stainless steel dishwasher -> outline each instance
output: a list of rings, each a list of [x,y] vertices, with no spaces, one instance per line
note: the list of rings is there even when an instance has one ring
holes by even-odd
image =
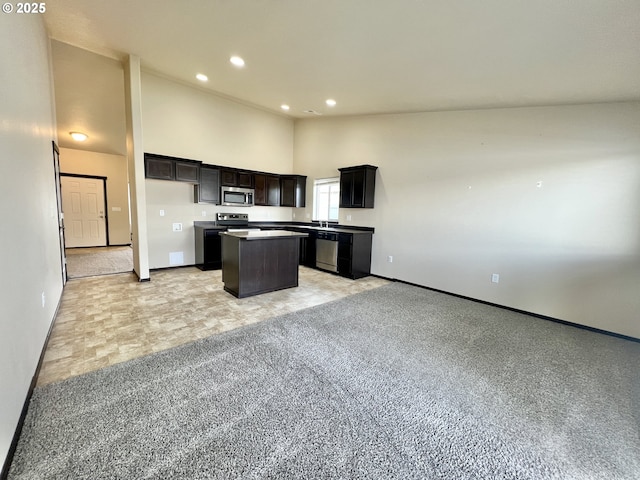
[[[322,231],[317,232],[316,241],[316,267],[325,270],[337,272],[338,240],[338,234],[333,232],[327,232]]]

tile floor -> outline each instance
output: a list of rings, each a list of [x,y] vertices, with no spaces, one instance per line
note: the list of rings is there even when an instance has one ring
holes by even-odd
[[[191,341],[279,315],[324,303],[387,284],[386,280],[370,276],[355,281],[301,266],[299,272],[299,287],[269,293],[242,299],[237,299],[223,290],[220,271],[201,271],[194,267],[188,267],[151,272],[151,281],[140,283],[133,273],[74,279],[67,283],[39,376],[38,385],[50,383],[182,344]]]

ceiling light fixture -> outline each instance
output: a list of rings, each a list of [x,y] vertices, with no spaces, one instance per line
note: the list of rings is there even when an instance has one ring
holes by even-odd
[[[333,99],[327,99],[325,103],[326,103],[326,105],[330,107],[334,107],[335,106],[337,102]]]
[[[207,75],[200,73],[199,72],[196,76],[197,79],[202,82],[207,82],[208,80],[208,79]]]
[[[286,104],[282,104],[281,107],[281,109],[285,111],[289,111],[290,110],[290,106]]]
[[[230,62],[237,67],[243,67],[245,64],[245,62],[241,57],[237,56],[233,56],[231,57],[230,58]]]
[[[70,132],[71,137],[76,141],[81,142],[85,141],[88,137],[86,134],[79,132]]]

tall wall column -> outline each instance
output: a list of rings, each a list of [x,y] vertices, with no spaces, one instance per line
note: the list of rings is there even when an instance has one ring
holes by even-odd
[[[140,281],[150,280],[149,267],[146,205],[142,119],[142,106],[140,60],[136,55],[130,55],[125,61],[125,99],[127,135],[126,139],[128,168],[131,202],[132,240],[133,251],[134,269]]]

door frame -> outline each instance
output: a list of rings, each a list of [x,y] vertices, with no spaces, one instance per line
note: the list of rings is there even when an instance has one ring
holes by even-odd
[[[55,140],[52,140],[54,171],[56,194],[58,229],[62,277],[63,287],[65,286],[68,279],[66,264],[65,242],[64,233],[64,215],[62,209],[61,184],[60,159],[60,152]]]
[[[103,185],[104,197],[105,224],[106,246],[110,246],[109,233],[109,218],[107,206],[108,205],[107,190],[107,177],[101,176],[80,174],[66,173],[60,173],[60,177],[68,177],[81,178],[102,180]],[[85,247],[78,247],[81,248],[85,248]],[[86,247],[89,248],[93,247]]]

